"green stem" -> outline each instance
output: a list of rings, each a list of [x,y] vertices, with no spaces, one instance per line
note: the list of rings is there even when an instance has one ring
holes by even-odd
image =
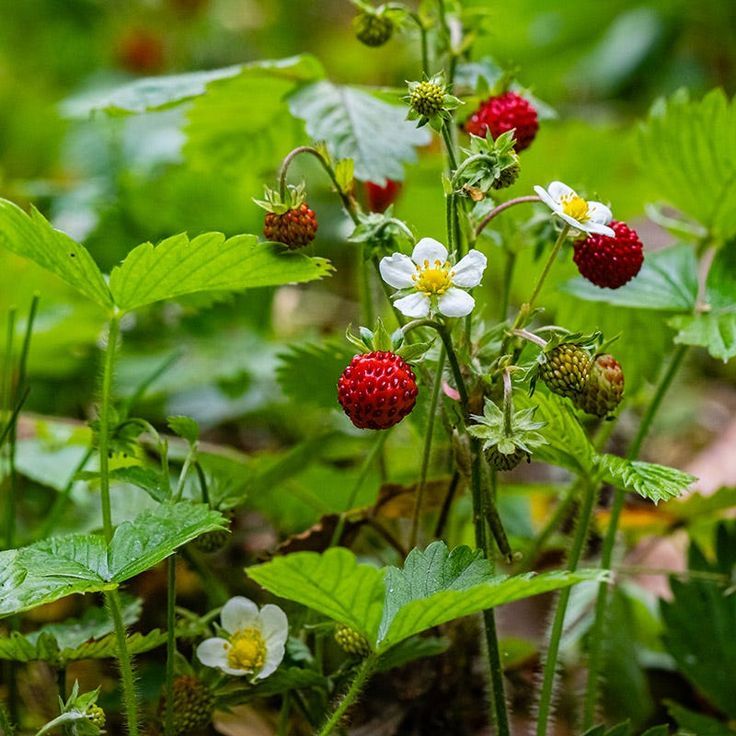
[[[230,596],[229,591],[219,578],[213,574],[213,572],[202,560],[200,556],[189,547],[181,548],[180,553],[183,558],[196,572],[204,589],[205,594],[207,598],[209,608],[214,608],[221,607],[227,601]]]
[[[431,455],[431,450],[438,403],[443,377],[445,358],[444,346],[441,350],[436,371],[430,402],[428,426],[426,431],[419,482],[415,498],[409,544],[409,549],[415,548],[417,542],[419,525]]]
[[[380,273],[380,268],[378,259],[375,256],[372,260],[377,277],[380,284],[394,315],[398,325],[400,328],[404,326],[406,322],[404,317],[395,306],[393,301],[391,288],[383,279]]]
[[[5,347],[5,357],[3,373],[3,408],[8,417],[7,427],[9,440],[8,461],[8,471],[10,478],[8,488],[8,494],[5,505],[4,532],[5,548],[10,549],[14,547],[15,514],[15,485],[13,480],[14,472],[14,423],[10,414],[13,403],[13,356],[16,310],[12,307],[8,312]],[[11,718],[12,716],[12,702],[11,704]]]
[[[345,511],[341,513],[336,527],[331,539],[329,547],[333,547],[338,544],[342,536],[345,526],[348,513],[353,509],[358,494],[369,472],[371,467],[380,453],[390,433],[389,429],[380,432],[379,436],[363,462],[346,503]]]
[[[585,729],[592,726],[598,701],[598,684],[602,665],[603,653],[602,642],[607,612],[609,585],[603,581],[599,586],[596,600],[594,619],[589,641],[590,645],[588,665],[588,676],[584,701],[584,711],[583,720]],[[640,422],[638,430],[627,451],[627,459],[634,460],[638,457],[643,443],[666,394],[686,355],[688,347],[683,345],[678,347],[673,356],[667,369],[658,385],[654,396]],[[609,523],[603,543],[601,558],[601,569],[610,570],[620,517],[625,499],[625,491],[616,487],[614,495]]]
[[[507,317],[513,280],[513,276],[516,264],[517,256],[515,252],[507,251],[505,264],[501,299],[499,313],[499,321],[504,322]]]
[[[354,702],[367,682],[372,673],[374,665],[374,656],[369,656],[361,663],[353,680],[348,690],[319,732],[318,736],[328,736],[340,722],[347,711]]]
[[[484,218],[477,226],[475,230],[476,238],[493,219],[506,210],[519,204],[539,202],[540,200],[538,196],[534,195],[528,195],[511,199],[498,205],[489,213]]]
[[[109,453],[110,413],[116,349],[119,335],[119,317],[115,316],[110,319],[103,368],[99,418],[99,451],[100,485],[103,529],[106,541],[110,542],[113,535],[113,527],[111,509],[109,473]]]
[[[123,693],[123,699],[126,712],[126,720],[129,736],[138,736],[138,726],[137,699],[131,658],[128,651],[126,633],[118,591],[113,589],[105,594],[106,600],[113,620],[118,652],[118,660],[120,669]]]
[[[372,328],[375,320],[371,290],[370,275],[368,264],[365,257],[365,250],[363,247],[359,261],[359,292],[361,296],[362,323],[367,325]]]
[[[175,611],[176,603],[176,554],[172,554],[167,561],[167,641],[166,678],[165,685],[166,701],[164,731],[164,736],[172,736],[174,721],[174,669],[176,650]]]
[[[290,716],[291,702],[290,694],[288,691],[283,697],[277,727],[277,732],[276,736],[288,736],[289,716]]]
[[[569,586],[560,592],[553,621],[547,653],[544,666],[543,679],[538,712],[537,727],[536,732],[537,736],[546,736],[548,724],[551,715],[553,694],[559,650],[571,590]],[[592,478],[587,482],[583,499],[583,503],[568,560],[567,568],[571,573],[576,570],[584,550],[596,502],[599,482],[598,478]]]
[[[442,505],[435,529],[434,534],[435,539],[441,538],[448,520],[451,507],[458,488],[460,484],[461,476],[459,472],[455,471],[450,481],[446,495]]]
[[[450,125],[447,121],[443,123],[441,130],[442,137],[445,144],[446,151],[448,158],[450,173],[454,172],[458,166]]]

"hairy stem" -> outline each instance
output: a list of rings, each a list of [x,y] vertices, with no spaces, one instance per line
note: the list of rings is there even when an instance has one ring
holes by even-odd
[[[598,687],[602,665],[603,653],[602,643],[607,612],[609,586],[607,582],[601,582],[599,586],[595,606],[594,620],[590,636],[590,646],[588,662],[588,676],[584,701],[583,720],[585,729],[592,726],[598,701]],[[658,385],[654,396],[641,420],[638,430],[627,451],[627,458],[632,461],[638,457],[643,443],[665,396],[686,355],[688,348],[684,345],[678,347]],[[603,543],[601,558],[601,569],[610,570],[620,517],[624,505],[625,493],[622,489],[615,488],[609,523]]]
[[[353,680],[348,689],[333,712],[320,730],[318,736],[328,736],[339,724],[343,717],[354,702],[371,676],[375,664],[373,656],[368,656],[360,665]]]
[[[165,684],[166,702],[164,728],[164,736],[172,736],[174,721],[174,669],[176,650],[175,612],[176,602],[176,554],[172,554],[167,561],[167,613],[166,676]]]
[[[132,661],[127,646],[127,640],[119,594],[116,589],[105,593],[106,600],[113,620],[118,652],[118,661],[120,670],[123,694],[123,699],[126,715],[126,724],[130,736],[138,736],[138,708]]]
[[[537,736],[546,736],[552,709],[552,701],[558,656],[571,589],[570,587],[562,590],[559,596],[551,630],[549,643],[544,666],[543,679],[540,697],[536,730]],[[584,550],[595,505],[598,494],[598,478],[593,478],[588,480],[584,491],[583,502],[568,559],[567,568],[570,572],[574,572],[577,568]]]
[[[483,219],[477,226],[475,231],[477,237],[493,219],[506,210],[519,204],[539,202],[540,200],[538,196],[534,195],[528,195],[511,199],[498,205],[486,215]]]

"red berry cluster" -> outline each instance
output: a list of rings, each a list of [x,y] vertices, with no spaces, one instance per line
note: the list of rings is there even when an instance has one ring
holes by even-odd
[[[539,127],[538,117],[536,110],[529,101],[514,92],[508,92],[487,99],[465,123],[465,131],[479,137],[484,137],[489,129],[494,140],[507,131],[515,129],[515,150],[519,152],[527,148],[533,142]]]
[[[574,245],[574,260],[582,276],[599,287],[615,289],[621,287],[638,274],[643,262],[643,246],[636,231],[628,227],[625,223],[613,220],[610,224],[616,235],[612,237],[598,234],[589,235],[586,239],[577,241]]]
[[[397,354],[385,351],[375,351],[366,354],[356,355],[340,376],[338,383],[338,399],[344,411],[354,425],[362,429],[387,429],[395,425],[411,412],[415,405],[418,392],[415,375],[410,366]]]
[[[307,245],[313,241],[317,231],[318,225],[315,212],[304,203],[298,207],[281,214],[270,212],[266,214],[264,224],[264,235],[267,240],[283,243],[291,249],[296,249]]]
[[[365,189],[368,208],[371,212],[383,212],[396,200],[401,188],[401,183],[387,178],[385,186],[379,185],[369,181],[365,183]]]

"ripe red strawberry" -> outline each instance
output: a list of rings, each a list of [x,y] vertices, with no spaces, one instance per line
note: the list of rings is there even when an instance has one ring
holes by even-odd
[[[396,199],[401,189],[401,183],[387,178],[385,186],[379,185],[370,181],[365,182],[365,187],[368,209],[373,212],[384,212]]]
[[[486,131],[490,130],[493,139],[510,130],[515,129],[515,150],[519,152],[527,148],[533,142],[539,127],[538,118],[536,110],[529,101],[514,92],[508,92],[488,98],[465,123],[465,131],[479,137],[486,137]]]
[[[305,202],[296,207],[281,214],[270,212],[265,215],[264,226],[264,236],[269,240],[283,243],[291,249],[297,249],[308,245],[315,237],[318,225],[315,213]]]
[[[574,245],[574,260],[582,276],[599,287],[615,289],[621,287],[638,274],[643,262],[643,246],[636,231],[628,227],[625,223],[613,220],[610,224],[616,235],[612,237],[596,234],[589,235],[586,239],[577,241]]]
[[[162,38],[155,33],[144,28],[133,28],[128,31],[119,42],[117,52],[117,60],[121,67],[134,74],[153,74],[161,72],[165,65],[165,50]]]
[[[338,400],[346,414],[355,426],[362,429],[387,429],[395,425],[411,412],[415,405],[418,392],[415,375],[410,366],[397,354],[386,351],[374,351],[369,353],[356,355],[340,376],[338,383]]]

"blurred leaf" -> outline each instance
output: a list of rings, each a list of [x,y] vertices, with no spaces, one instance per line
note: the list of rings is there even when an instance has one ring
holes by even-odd
[[[376,671],[383,672],[399,667],[416,660],[439,655],[447,651],[450,645],[450,640],[440,637],[434,637],[416,636],[402,641],[380,656]]]
[[[652,253],[646,252],[641,271],[632,281],[618,289],[609,289],[601,288],[580,277],[568,282],[561,287],[564,291],[580,299],[631,308],[650,309],[666,311],[691,311],[694,307],[697,294],[697,263],[694,249],[689,245],[679,245]]]
[[[150,243],[144,243],[130,252],[121,265],[114,268],[110,277],[110,289],[117,306],[125,312],[160,301],[197,292],[224,290],[228,291],[314,280],[329,274],[332,268],[328,261],[299,254],[279,254],[272,244],[258,243],[255,235],[241,235],[226,239],[222,233],[207,233],[199,236],[190,241],[186,234],[175,235],[154,246]]]
[[[736,734],[736,730],[731,729],[727,724],[710,717],[694,712],[671,701],[665,701],[669,713],[675,720],[680,728],[678,732],[681,736],[732,736]]]
[[[172,416],[167,418],[167,424],[172,431],[178,436],[183,438],[191,445],[196,444],[199,438],[199,425],[193,418],[186,416]]]
[[[732,679],[724,676],[723,663],[736,661],[736,595],[727,594],[726,586],[693,575],[686,583],[671,576],[672,601],[660,600],[660,608],[664,625],[663,641],[681,671],[708,700],[731,718],[736,718],[736,705]],[[716,559],[712,562],[707,560],[695,541],[690,544],[688,566],[689,570],[720,574],[730,577],[736,564],[736,523],[724,522],[718,525],[716,536]]]
[[[717,238],[728,238],[736,234],[736,102],[729,100],[721,89],[712,90],[700,101],[692,101],[684,88],[668,99],[656,102],[640,132],[640,153],[642,170],[673,205],[702,224]]]
[[[126,580],[153,566],[171,554],[178,548],[204,533],[222,528],[223,517],[202,504],[183,503],[163,504],[154,511],[144,511],[132,522],[125,522],[116,529],[109,547],[100,535],[72,535],[50,538],[24,548],[0,552],[0,616],[6,616],[57,600],[67,595],[111,590]]]
[[[29,216],[12,202],[0,198],[0,245],[17,254],[31,260],[55,274],[66,283],[107,310],[113,306],[112,297],[103,277],[91,255],[84,247],[60,231],[54,229],[42,215],[34,208]]]
[[[736,305],[730,309],[675,317],[668,323],[678,331],[674,341],[678,344],[697,346],[706,348],[709,354],[714,358],[727,362],[736,355]]]
[[[256,698],[264,698],[294,691],[315,687],[327,689],[327,679],[314,670],[297,667],[281,667],[266,679],[254,684],[243,684],[226,685],[218,689],[218,704],[223,706],[234,705],[240,705]]]
[[[169,484],[162,474],[156,470],[138,465],[130,465],[112,469],[109,473],[110,479],[120,481],[131,484],[146,491],[155,501],[162,502],[169,498],[170,489]],[[94,471],[84,471],[77,474],[77,478],[83,480],[99,480],[101,473]]]
[[[313,139],[325,142],[334,159],[353,159],[356,178],[383,185],[386,179],[402,181],[404,177],[403,164],[416,161],[415,148],[429,143],[432,135],[425,129],[417,129],[414,124],[406,120],[406,108],[385,102],[367,92],[348,86],[338,86],[326,81],[319,81],[293,94],[289,102],[292,113],[306,122],[307,131]]]
[[[311,404],[328,409],[338,408],[337,395],[337,383],[341,374],[355,354],[355,349],[343,340],[328,340],[320,343],[307,343],[290,345],[285,352],[279,354],[276,373],[279,384],[285,395],[294,402]]]
[[[655,464],[638,461],[632,461],[616,456],[608,454],[604,454],[600,456],[600,467],[603,473],[603,480],[626,491],[635,491],[640,495],[657,503],[662,500],[668,500],[678,496],[688,489],[691,484],[697,479],[693,476],[675,469]]]

